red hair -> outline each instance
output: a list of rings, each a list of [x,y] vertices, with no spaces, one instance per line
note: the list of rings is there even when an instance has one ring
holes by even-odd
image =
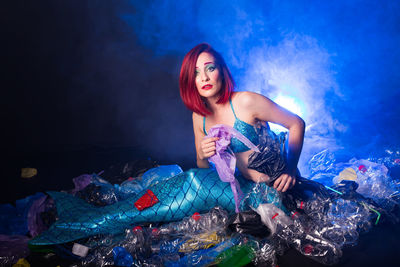
[[[235,86],[235,84],[231,74],[222,56],[207,43],[202,43],[192,48],[185,56],[181,68],[179,80],[180,94],[183,101],[187,108],[203,116],[210,115],[211,111],[207,107],[197,90],[195,83],[195,68],[198,57],[201,53],[206,52],[214,56],[216,63],[222,74],[222,84],[219,98],[217,103],[222,104],[227,102],[230,98]]]

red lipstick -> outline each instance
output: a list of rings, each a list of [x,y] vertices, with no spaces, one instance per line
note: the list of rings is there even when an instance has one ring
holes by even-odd
[[[213,86],[214,85],[208,84],[207,84],[203,86],[202,89],[207,90],[211,89]]]

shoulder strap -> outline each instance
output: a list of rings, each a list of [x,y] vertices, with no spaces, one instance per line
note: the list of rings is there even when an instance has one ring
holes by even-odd
[[[234,115],[235,119],[237,119],[237,117],[233,107],[232,101],[233,100],[229,99],[230,105]]]
[[[203,131],[207,136],[207,133],[205,127],[205,122],[206,118],[204,115],[203,120]]]

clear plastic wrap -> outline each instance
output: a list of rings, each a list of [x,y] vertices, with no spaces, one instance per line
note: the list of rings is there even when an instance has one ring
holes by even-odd
[[[251,207],[255,210],[261,203],[269,203],[273,204],[279,208],[285,211],[285,208],[282,202],[282,198],[280,193],[275,189],[266,185],[265,183],[253,183],[253,185],[249,191],[244,197],[241,202],[241,210],[245,210]]]
[[[87,246],[91,248],[88,256],[82,259],[81,265],[86,266],[104,266],[116,264],[116,259],[126,262],[124,259],[129,258],[128,253],[132,258],[133,262],[146,257],[151,253],[149,248],[146,243],[146,233],[140,226],[133,229],[127,229],[124,235],[117,235],[95,236],[89,239],[85,244]],[[116,247],[120,248],[115,250]]]
[[[295,219],[293,224],[287,225],[282,225],[278,224],[276,234],[282,241],[288,243],[292,247],[299,251],[302,254],[313,259],[318,262],[328,265],[332,265],[338,262],[342,254],[341,249],[339,245],[322,237],[322,236],[318,230],[312,227],[308,228],[304,223],[304,221],[297,219]]]
[[[277,250],[269,240],[263,240],[262,242],[261,240],[259,247],[256,251],[256,253],[255,258],[254,258],[252,263],[256,266],[263,266],[261,267],[268,266],[275,267],[277,266],[276,251]]]
[[[144,188],[138,179],[133,179],[133,178],[125,181],[119,185],[115,184],[114,186],[118,193],[118,200],[122,200],[126,199],[131,196],[139,193],[144,190]]]
[[[156,183],[174,176],[179,174],[183,172],[179,165],[162,165],[157,167],[150,169],[147,171],[142,175],[141,184],[143,188],[146,188]]]
[[[312,158],[309,163],[311,167],[312,173],[310,177],[311,179],[322,183],[327,186],[332,186],[339,183],[344,179],[349,179],[355,181],[358,185],[357,192],[361,194],[365,197],[374,200],[381,208],[385,210],[391,218],[391,220],[398,221],[397,216],[391,213],[400,202],[400,174],[400,152],[397,150],[385,150],[384,155],[370,157],[367,159],[359,159],[353,158],[346,162],[336,163],[335,155],[327,150],[324,150]],[[355,175],[348,177],[342,174],[347,170],[351,170]],[[394,177],[389,176],[394,174]]]
[[[184,218],[182,221],[170,223],[164,225],[159,228],[160,233],[169,235],[176,234],[183,235],[190,234],[207,231],[212,232],[217,232],[224,229],[228,226],[229,222],[228,218],[228,214],[223,208],[216,207],[211,209],[209,213],[201,214],[196,213],[189,217]]]
[[[376,162],[376,163],[385,165],[388,168],[399,167],[400,165],[400,150],[397,146],[397,148],[385,149],[384,153],[382,155],[371,157],[368,158],[369,161]],[[395,178],[400,178],[400,177],[392,177]]]
[[[360,229],[365,231],[369,230],[372,225],[370,221],[372,216],[367,206],[355,201],[340,199],[340,198],[333,201],[331,204],[325,220],[326,225],[321,225],[319,231],[323,237],[332,241],[341,246],[357,244]]]
[[[269,203],[265,203],[258,206],[258,207],[255,211],[261,216],[261,220],[265,226],[266,225],[270,230],[271,234],[275,234],[277,225],[279,224],[283,225],[287,225],[292,224],[292,220],[280,209],[274,205]]]

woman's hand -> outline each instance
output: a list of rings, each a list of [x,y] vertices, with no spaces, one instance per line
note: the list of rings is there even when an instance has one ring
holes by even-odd
[[[208,158],[212,156],[216,153],[216,141],[220,138],[216,137],[207,137],[203,138],[200,144],[199,155],[199,159],[203,160]]]
[[[273,185],[273,186],[277,191],[286,192],[286,191],[294,186],[296,181],[295,175],[293,175],[286,173],[284,173],[278,177],[275,181]]]

